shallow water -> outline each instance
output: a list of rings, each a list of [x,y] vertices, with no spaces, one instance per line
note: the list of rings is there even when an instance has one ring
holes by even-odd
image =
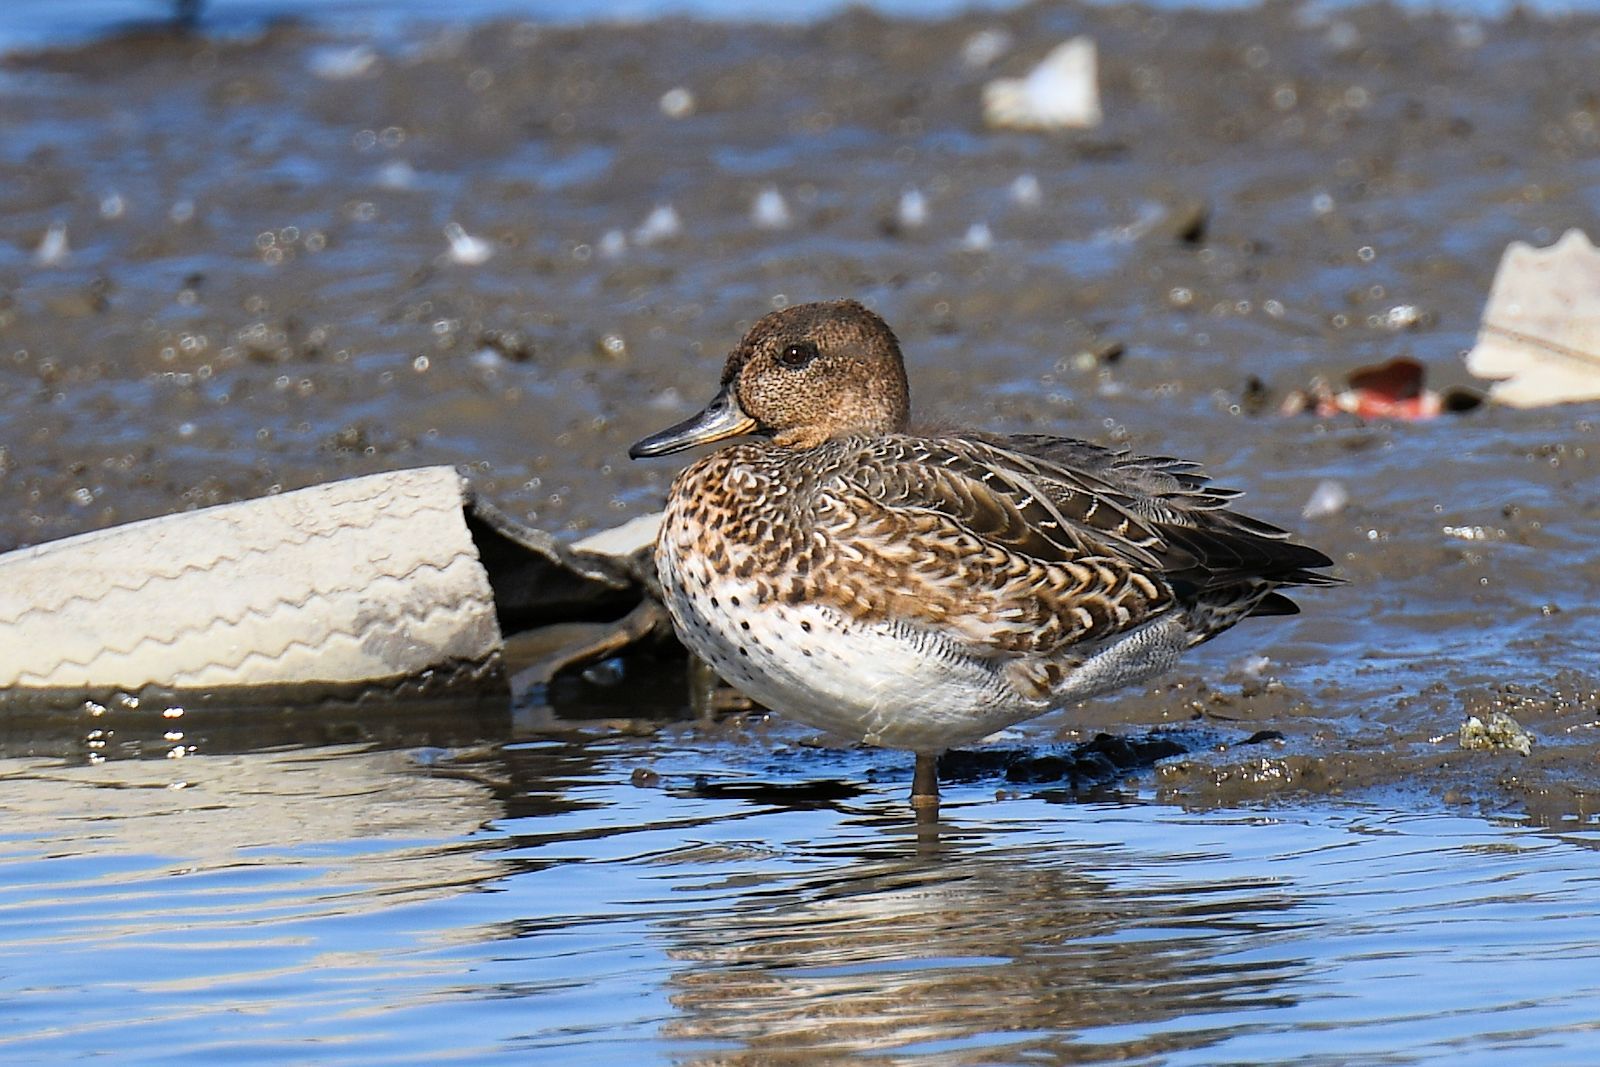
[[[1594,829],[1534,830],[1515,821],[1398,811],[1361,802],[1193,813],[1141,797],[1058,803],[1036,795],[1001,801],[982,785],[951,788],[941,833],[920,836],[906,815],[896,758],[871,757],[891,780],[847,799],[802,805],[697,793],[696,782],[751,778],[748,747],[674,728],[651,740],[592,731],[422,764],[398,752],[329,749],[66,768],[6,760],[0,792],[8,817],[0,855],[0,1057],[15,1061],[105,1053],[122,1062],[310,1061],[353,1062],[798,1063],[844,1055],[870,1063],[1128,1062],[1579,1063],[1592,1053],[1600,1015],[1600,910]],[[863,758],[784,746],[768,765],[789,786],[861,774]],[[641,767],[660,774],[659,787],[630,784]]]

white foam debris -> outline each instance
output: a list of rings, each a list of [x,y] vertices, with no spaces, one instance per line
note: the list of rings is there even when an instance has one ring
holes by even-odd
[[[1236,661],[1232,666],[1236,672],[1252,680],[1259,680],[1266,677],[1271,667],[1271,659],[1265,655],[1247,655]]]
[[[407,161],[395,159],[386,162],[377,169],[377,184],[382,188],[398,191],[408,190],[415,187],[417,179],[417,172]]]
[[[1008,189],[1008,195],[1012,202],[1021,207],[1032,209],[1040,207],[1043,202],[1042,188],[1036,176],[1031,173],[1023,173],[1013,180]]]
[[[662,113],[671,119],[683,119],[693,114],[696,107],[695,95],[688,89],[680,86],[670,89],[660,97],[658,104]]]
[[[99,209],[101,217],[108,220],[122,218],[126,211],[126,201],[118,191],[111,191],[101,198]]]
[[[773,230],[787,228],[793,224],[793,218],[787,203],[781,193],[776,187],[769,186],[762,189],[753,201],[751,211],[751,221],[757,228]]]
[[[379,57],[377,51],[367,44],[358,44],[351,46],[331,46],[315,48],[310,51],[307,62],[307,69],[317,77],[331,81],[353,80],[364,76],[374,69]]]
[[[634,243],[645,246],[673,239],[682,233],[682,221],[672,204],[663,204],[655,207],[645,219],[633,232]]]
[[[992,248],[994,241],[992,231],[986,222],[978,221],[970,225],[963,238],[962,248],[967,251],[977,252],[986,251]]]
[[[1002,28],[989,28],[972,33],[964,42],[961,48],[961,57],[963,65],[970,69],[985,69],[1010,50],[1014,42],[1012,34]]]
[[[65,222],[57,220],[50,224],[35,250],[34,255],[35,264],[42,267],[54,267],[62,265],[70,258],[71,251]]]
[[[621,229],[612,229],[603,234],[597,243],[597,251],[604,258],[613,259],[621,256],[627,249],[627,237]]]
[[[452,221],[443,228],[449,243],[449,257],[453,262],[464,265],[479,265],[490,259],[494,253],[493,244],[489,241],[470,234],[458,223]]]
[[[918,229],[927,223],[929,211],[926,198],[919,188],[912,187],[905,190],[900,197],[896,211],[896,222],[901,229],[907,230]]]
[[[1536,738],[1508,713],[1501,711],[1494,711],[1486,722],[1474,715],[1469,715],[1459,728],[1458,741],[1461,748],[1479,750],[1509,750],[1528,757]]]
[[[1350,502],[1350,495],[1347,489],[1341,482],[1334,480],[1323,480],[1316,485],[1302,509],[1301,518],[1307,520],[1314,520],[1334,515],[1344,510]]]
[[[1476,376],[1498,380],[1490,389],[1490,399],[1519,408],[1600,399],[1600,253],[1581,230],[1571,229],[1551,247],[1541,250],[1523,242],[1512,242],[1502,255],[1483,314],[1476,344],[1467,357],[1467,369]]]
[[[1035,68],[1022,78],[995,79],[983,87],[983,108],[986,121],[993,127],[1038,130],[1096,127],[1103,121],[1098,89],[1096,45],[1089,37],[1076,37],[1058,46]]]

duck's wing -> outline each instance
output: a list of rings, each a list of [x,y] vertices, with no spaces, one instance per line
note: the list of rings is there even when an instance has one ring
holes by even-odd
[[[1137,455],[1105,449],[1087,442],[1041,435],[1017,435],[986,440],[998,451],[1031,457],[1052,471],[1067,471],[1075,481],[1110,487],[1122,504],[1154,531],[1165,551],[1160,551],[1166,573],[1173,579],[1209,588],[1260,579],[1283,585],[1328,585],[1338,580],[1317,571],[1333,564],[1324,553],[1289,540],[1288,530],[1231,509],[1241,491],[1214,486],[1199,464],[1167,457]]]
[[[1005,446],[1002,440],[964,436],[930,438],[903,436],[874,441],[869,455],[847,468],[849,482],[886,507],[940,513],[969,534],[1042,562],[1064,562],[1090,557],[1119,557],[1158,573],[1163,569],[1163,546],[1159,531],[1138,513],[1138,499],[1100,477]]]
[[[977,655],[1053,654],[1073,644],[1112,637],[1172,609],[1177,593],[1164,576],[1169,549],[1156,529],[1135,514],[1125,494],[1016,452],[974,439],[901,437],[874,440],[837,466],[815,493],[820,550],[845,565],[819,569],[830,577],[804,591],[809,597],[827,600],[856,618],[908,622],[958,637]]]

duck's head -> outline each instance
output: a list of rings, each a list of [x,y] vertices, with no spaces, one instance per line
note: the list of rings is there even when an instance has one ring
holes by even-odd
[[[743,434],[767,435],[779,446],[803,450],[847,434],[880,434],[903,430],[909,413],[909,391],[896,335],[880,317],[853,300],[795,305],[759,319],[729,356],[721,376],[721,389],[706,408],[694,417],[635,443],[628,452],[631,458],[652,457]]]

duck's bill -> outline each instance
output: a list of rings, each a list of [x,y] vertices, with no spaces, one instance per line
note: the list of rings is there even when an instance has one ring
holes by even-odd
[[[759,424],[743,411],[729,389],[724,387],[705,409],[695,416],[641,440],[628,449],[630,458],[637,459],[665,455],[699,445],[754,432]]]

